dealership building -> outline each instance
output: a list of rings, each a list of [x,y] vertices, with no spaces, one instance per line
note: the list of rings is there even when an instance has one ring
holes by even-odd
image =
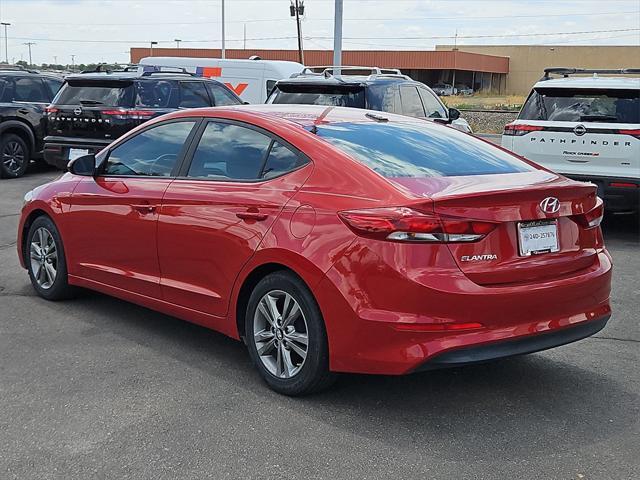
[[[352,50],[343,51],[343,65],[374,66],[385,68],[397,68],[414,79],[432,85],[441,82],[470,86],[476,91],[493,92],[499,94],[526,94],[534,83],[541,77],[544,68],[554,66],[589,68],[639,68],[640,46],[551,46],[505,45],[501,46],[436,46],[435,50],[408,51]],[[217,49],[164,48],[130,48],[131,63],[138,63],[141,58],[151,56],[174,56],[212,58],[220,58],[222,52]],[[255,55],[265,60],[281,60],[298,61],[298,50],[286,50],[226,49],[226,58],[246,59]],[[305,50],[305,64],[309,66],[332,65],[333,52],[329,50]]]

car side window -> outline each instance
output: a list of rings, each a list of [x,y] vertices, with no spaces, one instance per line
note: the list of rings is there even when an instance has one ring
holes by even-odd
[[[15,79],[14,101],[43,103],[47,103],[50,101],[49,96],[45,89],[45,85],[40,78],[35,78],[24,77]]]
[[[373,84],[368,86],[367,107],[368,109],[392,113],[402,113],[398,89],[395,85],[384,84]]]
[[[184,108],[194,108],[211,106],[211,103],[205,87],[204,82],[180,82],[181,99],[180,102],[179,107]]]
[[[204,131],[194,154],[187,176],[195,178],[207,178],[221,180],[257,180],[260,176],[271,141],[270,137],[255,130],[238,125],[215,122],[209,122]]]
[[[428,118],[441,118],[443,119],[448,117],[447,111],[436,97],[430,92],[425,88],[419,86],[418,90],[424,106],[425,113]]]
[[[51,101],[56,94],[60,88],[62,86],[63,82],[62,80],[53,78],[46,77],[42,79],[48,87],[50,91],[49,101]]]
[[[275,141],[273,143],[263,170],[260,178],[267,179],[273,178],[293,170],[307,163],[306,159],[279,142]]]
[[[415,117],[425,117],[425,113],[416,87],[412,85],[402,85],[400,88],[400,92],[402,107],[402,111],[404,115]]]
[[[120,176],[142,176],[163,177],[170,176],[180,157],[186,140],[195,124],[195,121],[183,121],[164,124],[151,128],[137,135],[114,148],[109,154],[102,174]]]
[[[267,80],[266,83],[266,93],[268,97],[274,88],[277,82],[277,80]]]
[[[225,87],[211,83],[208,83],[207,86],[210,94],[214,101],[214,106],[222,106],[237,105],[240,103],[237,98],[232,95]]]

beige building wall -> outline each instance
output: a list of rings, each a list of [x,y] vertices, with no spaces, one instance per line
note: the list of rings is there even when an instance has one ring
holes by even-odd
[[[485,46],[471,46],[463,45],[457,47],[461,51],[510,57],[509,72],[506,79],[506,93],[527,95],[533,84],[543,76],[543,68],[550,67],[601,68],[605,69],[632,68],[640,68],[640,46],[539,46],[517,45]],[[448,45],[438,45],[435,50],[451,50],[454,46]]]

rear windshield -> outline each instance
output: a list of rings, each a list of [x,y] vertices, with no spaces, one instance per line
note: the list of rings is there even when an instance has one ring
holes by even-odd
[[[125,107],[132,106],[134,101],[134,88],[132,83],[109,83],[87,82],[73,82],[64,85],[55,98],[53,103],[59,105],[75,105],[121,107]]]
[[[365,164],[378,173],[388,178],[454,176],[516,173],[534,170],[531,166],[511,155],[478,139],[449,128],[430,125],[425,120],[425,125],[414,124],[372,123],[344,123],[317,127],[317,134],[355,159]]]
[[[282,104],[302,104],[364,108],[365,106],[365,95],[364,88],[348,89],[337,87],[332,88],[322,87],[311,89],[307,86],[303,89],[294,90],[288,87],[285,92],[277,86],[267,103]]]
[[[527,100],[518,118],[528,120],[539,120],[581,122],[632,123],[640,123],[640,90],[621,90],[613,89],[605,90],[583,89],[547,88],[540,88],[534,90]]]

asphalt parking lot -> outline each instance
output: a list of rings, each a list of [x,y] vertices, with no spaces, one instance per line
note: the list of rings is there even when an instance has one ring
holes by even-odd
[[[333,390],[311,397],[295,399],[279,396],[262,384],[241,344],[216,333],[109,297],[88,292],[73,301],[50,303],[36,297],[16,257],[15,236],[23,193],[56,176],[57,172],[39,168],[18,180],[0,180],[0,479],[57,478],[69,479],[110,478],[199,479],[203,478],[366,479],[397,478],[450,479],[640,479],[640,301],[640,234],[636,220],[626,216],[606,220],[604,227],[607,244],[614,258],[613,316],[609,325],[594,337],[547,352],[483,365],[400,377],[343,376]]]

